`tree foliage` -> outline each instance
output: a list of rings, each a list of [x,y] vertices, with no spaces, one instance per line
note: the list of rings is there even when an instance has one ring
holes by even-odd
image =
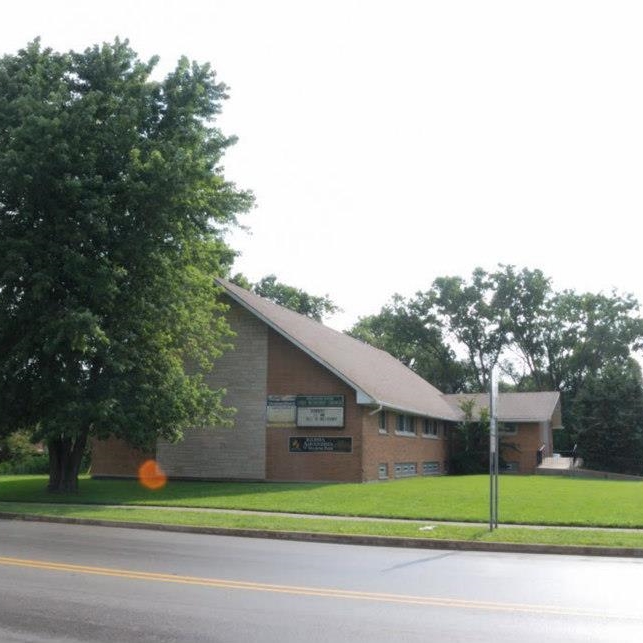
[[[547,309],[548,315],[543,324],[545,331],[543,342],[548,360],[549,385],[554,388],[576,392],[586,377],[596,374],[608,363],[621,363],[641,348],[643,337],[643,320],[639,316],[639,303],[630,295],[625,296],[586,293],[580,294],[570,291],[563,291],[552,296]]]
[[[455,430],[450,433],[450,458],[449,471],[455,474],[475,474],[484,473],[489,470],[489,409],[484,407],[478,417],[475,416],[475,400],[470,398],[460,401],[460,408],[463,413],[463,420],[456,425]]]
[[[361,318],[347,333],[352,336],[389,353],[444,392],[449,393],[460,391],[467,387],[468,373],[466,366],[456,358],[454,351],[443,341],[442,332],[435,319],[428,316],[421,306],[422,302],[408,301],[396,293],[389,303],[378,314]]]
[[[29,432],[25,431],[17,431],[5,436],[0,436],[0,475],[13,474],[39,474],[46,473],[48,466],[48,459],[41,445],[35,445],[32,441]]]
[[[437,319],[447,336],[455,339],[466,352],[466,360],[479,390],[486,389],[490,380],[491,369],[495,366],[506,343],[506,330],[503,324],[503,312],[495,303],[494,282],[490,275],[480,268],[476,268],[469,283],[460,277],[440,277],[435,280],[431,289],[419,297],[423,299],[426,307],[434,311]]]
[[[632,360],[624,360],[619,363],[613,362],[586,378],[573,402],[573,415],[578,431],[578,448],[586,466],[594,469],[639,475],[643,474],[643,391],[640,366]]]
[[[242,274],[238,273],[231,279],[234,283],[258,295],[310,318],[321,322],[324,317],[342,311],[327,295],[321,296],[312,295],[301,289],[279,282],[274,274],[268,275],[262,278],[256,283],[252,283]]]
[[[140,447],[159,436],[176,441],[187,426],[220,420],[226,416],[221,392],[208,389],[199,372],[210,367],[228,341],[229,331],[216,298],[215,276],[226,271],[234,255],[221,235],[252,202],[252,197],[225,180],[220,166],[224,150],[234,142],[212,125],[227,91],[209,67],[181,59],[175,70],[159,83],[149,77],[157,61],[141,62],[126,42],[117,41],[80,52],[59,53],[41,47],[38,41],[0,61],[0,432],[29,429],[49,446],[51,490],[75,490],[79,463],[89,437],[114,435]],[[193,364],[194,370],[186,373],[185,363]]]
[[[546,304],[551,292],[551,281],[539,270],[531,270],[524,268],[519,271],[512,266],[501,266],[489,276],[494,286],[493,303],[501,315],[505,344],[503,351],[510,354],[513,359],[504,361],[503,370],[523,388],[531,388],[535,390],[556,389],[547,378],[547,352],[544,340],[547,325],[551,318]]]
[[[549,390],[576,391],[583,380],[609,362],[622,360],[642,348],[643,322],[639,314],[639,304],[631,295],[579,293],[569,290],[554,292],[550,281],[541,271],[502,265],[490,273],[477,267],[469,281],[459,277],[441,277],[435,280],[431,289],[420,295],[434,313],[444,332],[466,356],[481,391],[487,388],[490,369],[497,363],[519,390]]]

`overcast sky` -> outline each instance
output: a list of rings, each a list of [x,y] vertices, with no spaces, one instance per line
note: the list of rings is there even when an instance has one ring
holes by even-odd
[[[234,233],[230,243],[243,253],[234,268],[255,281],[268,273],[315,294],[327,294],[345,311],[327,322],[341,331],[362,316],[377,312],[396,291],[406,296],[428,288],[437,275],[469,275],[476,265],[492,270],[499,262],[543,270],[560,289],[631,292],[643,302],[642,252],[643,156],[643,2],[604,1],[365,1],[137,0],[101,2],[24,0],[3,4],[0,26],[0,52],[13,53],[37,36],[56,50],[79,49],[117,37],[127,38],[142,58],[161,55],[160,72],[169,71],[181,55],[212,65],[231,92],[218,125],[240,139],[225,159],[226,176],[256,194],[257,207],[242,220],[251,233]]]

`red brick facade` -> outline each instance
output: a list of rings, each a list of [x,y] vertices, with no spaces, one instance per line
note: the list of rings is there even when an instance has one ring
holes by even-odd
[[[267,428],[266,453],[266,480],[337,481],[348,481],[357,482],[363,480],[362,463],[362,419],[363,409],[356,404],[354,390],[302,351],[271,329],[268,338],[268,395],[343,395],[345,402],[344,416],[345,424],[344,429],[314,428],[300,428],[289,426]],[[289,453],[288,439],[292,436],[316,436],[346,436],[352,438],[352,453]]]
[[[417,475],[423,474],[425,463],[432,463],[431,473],[445,473],[448,454],[447,441],[442,430],[437,438],[422,436],[422,418],[417,418],[415,435],[400,435],[396,430],[396,413],[386,412],[387,431],[380,430],[378,409],[356,405],[355,391],[328,370],[274,331],[270,331],[268,347],[268,395],[323,395],[342,394],[345,399],[345,427],[341,429],[307,429],[288,426],[267,428],[266,475],[267,480],[352,481],[369,481],[384,477],[379,468],[385,464],[388,478],[412,475],[408,471],[396,471],[396,465],[414,464]],[[301,435],[347,436],[352,438],[352,453],[290,453],[288,443],[288,437]]]
[[[512,448],[508,446],[501,450],[502,457],[507,464],[512,465],[510,471],[514,471],[522,474],[531,474],[535,473],[537,465],[537,452],[543,444],[548,445],[543,440],[542,432],[538,423],[517,423],[515,434],[506,434],[500,433],[500,437],[503,443],[513,445],[517,448]],[[549,455],[550,451],[546,453]]]
[[[363,421],[364,431],[363,446],[363,481],[385,478],[379,471],[380,465],[386,465],[386,478],[404,477],[414,473],[407,471],[396,471],[396,465],[415,465],[416,475],[424,475],[427,462],[432,464],[430,474],[446,473],[448,468],[448,441],[445,435],[445,425],[442,426],[437,437],[423,435],[423,418],[415,418],[415,434],[400,434],[397,430],[397,413],[386,412],[386,430],[380,427],[379,414],[365,411]]]
[[[380,408],[375,397],[360,396],[360,389],[348,375],[334,371],[341,359],[323,360],[302,341],[298,343],[280,328],[231,299],[229,318],[236,335],[235,349],[224,354],[206,380],[215,388],[224,387],[228,393],[226,402],[237,409],[235,427],[202,429],[187,432],[183,442],[175,445],[159,442],[156,449],[157,458],[170,477],[201,479],[247,479],[279,481],[328,481],[357,482],[448,473],[449,445],[448,436],[458,416],[456,411],[451,412],[438,391],[425,382],[417,389],[417,375],[410,381],[392,358],[377,362],[371,371],[377,380],[388,377],[399,398],[416,409],[431,396],[437,399],[414,416]],[[519,451],[505,449],[503,456],[519,473],[534,473],[539,448],[551,449],[551,426],[550,422],[517,423],[516,434],[504,436],[506,441],[517,443]],[[140,463],[150,455],[129,448],[122,441],[111,440],[93,442],[92,474],[98,476],[135,476]],[[296,396],[343,396],[344,427],[298,427],[294,414]],[[307,326],[305,340],[315,336],[318,351],[324,352],[320,340],[338,341],[337,336],[324,335],[325,330]],[[368,369],[374,354],[357,352],[365,359],[344,360],[344,368],[350,371],[355,364]],[[287,405],[286,415],[268,414],[271,399]],[[441,404],[448,409],[441,420],[426,415]],[[552,420],[559,422],[559,404]],[[414,390],[412,399],[403,394]],[[299,439],[308,446],[299,448]],[[351,351],[355,347],[341,343]],[[327,445],[336,450],[325,450]]]
[[[148,459],[155,457],[155,453],[138,450],[130,446],[122,440],[112,437],[105,440],[93,439],[92,447],[91,476],[96,477],[137,477],[139,466]]]

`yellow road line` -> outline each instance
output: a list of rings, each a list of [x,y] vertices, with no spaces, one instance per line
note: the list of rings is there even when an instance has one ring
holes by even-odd
[[[0,557],[0,565],[122,578],[129,579],[184,584],[217,588],[232,589],[322,597],[385,602],[427,606],[512,612],[522,612],[553,615],[599,618],[623,618],[643,621],[643,614],[638,615],[605,613],[588,610],[558,606],[499,602],[384,593],[324,588],[306,587],[188,576],[100,567],[5,557]]]

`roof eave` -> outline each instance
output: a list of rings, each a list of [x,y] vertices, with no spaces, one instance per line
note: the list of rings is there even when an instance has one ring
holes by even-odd
[[[455,415],[446,416],[446,414],[436,413],[428,413],[425,411],[410,407],[402,407],[385,401],[377,400],[369,396],[360,397],[358,394],[357,404],[377,407],[378,410],[390,411],[423,417],[427,417],[441,420],[457,422],[461,419]]]

